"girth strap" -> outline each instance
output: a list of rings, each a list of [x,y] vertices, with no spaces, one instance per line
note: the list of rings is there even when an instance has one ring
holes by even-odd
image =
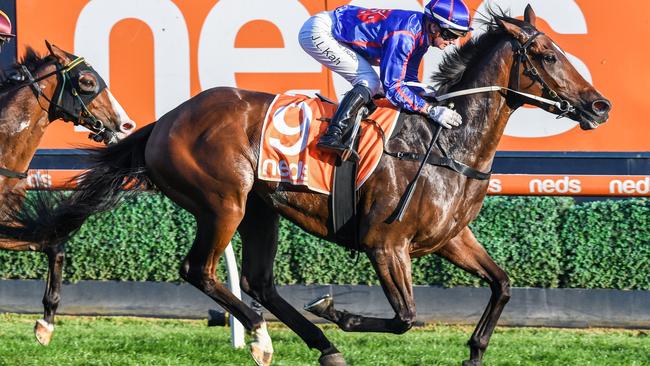
[[[473,179],[482,180],[486,180],[490,178],[492,171],[486,173],[477,170],[463,163],[447,157],[440,157],[431,155],[427,160],[428,165],[442,166],[452,170]],[[391,152],[384,150],[385,154],[392,156],[401,160],[414,161],[422,161],[424,154],[405,152]]]
[[[22,173],[18,172],[17,172],[3,168],[0,167],[0,175],[3,176],[10,178],[24,179],[28,176],[27,172]]]

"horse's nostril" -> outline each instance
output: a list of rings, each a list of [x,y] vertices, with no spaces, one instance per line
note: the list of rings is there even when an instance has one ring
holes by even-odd
[[[602,115],[606,113],[611,109],[611,105],[609,101],[602,99],[604,100],[598,100],[592,103],[592,111],[598,115]]]
[[[131,122],[127,122],[121,125],[121,129],[125,132],[132,130],[135,126],[135,124]]]

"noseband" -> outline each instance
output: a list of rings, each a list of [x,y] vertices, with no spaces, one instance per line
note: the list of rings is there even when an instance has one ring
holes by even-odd
[[[49,102],[48,117],[50,121],[62,119],[66,122],[71,122],[75,125],[81,125],[91,131],[90,138],[98,142],[109,142],[113,141],[115,133],[107,129],[102,121],[86,108],[107,86],[98,73],[80,57],[76,57],[73,61],[65,65],[55,62],[56,70],[35,79],[29,69],[24,65],[15,66],[11,72],[7,73],[0,85],[0,95],[16,91],[30,85],[37,98],[42,97]],[[80,90],[78,85],[79,75],[89,72],[93,74],[99,85],[94,92],[87,93]],[[48,98],[37,83],[54,75],[57,75],[57,84],[52,99]],[[27,177],[27,172],[17,172],[6,169],[0,167],[0,176],[22,179]]]
[[[517,42],[514,48],[515,58],[515,64],[511,72],[511,82],[514,78],[514,84],[511,88],[518,93],[520,89],[520,75],[519,71],[522,64],[523,64],[524,68],[523,74],[527,76],[532,80],[539,83],[542,87],[542,92],[544,93],[551,99],[559,103],[556,106],[560,112],[557,117],[558,119],[564,117],[570,113],[574,112],[576,109],[571,103],[559,96],[557,92],[552,89],[544,79],[533,64],[528,53],[528,50],[536,38],[545,33],[537,31],[535,34],[528,38],[528,40],[524,43]]]

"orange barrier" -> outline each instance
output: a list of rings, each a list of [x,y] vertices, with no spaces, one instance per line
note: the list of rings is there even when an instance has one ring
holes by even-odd
[[[558,196],[609,196],[650,197],[650,176],[606,176],[584,175],[534,175],[494,174],[490,180],[488,191],[488,195],[535,195]],[[36,187],[51,189],[73,189],[76,183],[70,180],[83,171],[77,170],[30,170],[27,180],[30,190]]]
[[[72,0],[32,0],[17,2],[18,44],[21,53],[28,44],[45,53],[44,39],[86,57],[107,80],[114,94],[135,121],[141,126],[159,117],[165,112],[204,89],[219,85],[233,86],[276,93],[298,90],[310,94],[317,90],[334,99],[350,86],[340,82],[301,50],[296,38],[301,23],[310,15],[348,3],[344,0],[256,1],[243,3],[238,0],[181,0],[143,1],[134,6],[127,0],[104,1]],[[612,30],[613,19],[621,18],[597,0],[496,0],[496,4],[512,9],[512,15],[521,16],[528,2],[536,10],[538,28],[550,36],[563,48],[582,74],[613,103],[610,121],[593,132],[584,132],[567,119],[559,120],[541,110],[524,108],[514,114],[499,146],[500,151],[619,151],[635,152],[650,151],[649,125],[642,116],[650,115],[650,104],[641,89],[650,84],[650,71],[645,63],[650,54],[644,43],[650,36],[646,18],[650,11],[650,2],[643,0],[619,0],[614,7],[625,10],[623,33]],[[70,125],[55,123],[48,130],[41,148],[64,148],[89,143],[84,132],[73,132]],[[422,0],[374,0],[353,2],[357,4],[406,9],[422,9]],[[432,48],[426,55],[422,73],[425,81],[440,58],[441,52]],[[470,10],[485,13],[484,1],[468,0]]]
[[[26,180],[28,189],[73,189],[77,183],[72,179],[83,172],[82,170],[58,170],[54,169],[50,170],[40,169],[30,169],[28,172],[28,176]]]
[[[526,175],[494,174],[490,181],[488,192],[493,195],[538,195],[561,196],[621,196],[650,197],[650,176],[619,176],[597,175]]]
[[[210,87],[221,85],[278,93],[294,91],[310,94],[317,91],[334,99],[350,87],[303,52],[297,42],[297,33],[301,25],[310,15],[346,4],[348,0],[251,1],[244,4],[239,0],[179,0],[139,1],[136,7],[127,0],[33,0],[16,2],[19,53],[29,44],[45,53],[44,39],[85,57],[105,78],[115,96],[140,126],[156,119],[188,98]],[[613,19],[621,18],[597,0],[494,0],[495,4],[511,9],[512,16],[522,16],[525,5],[530,3],[536,11],[538,27],[560,45],[581,74],[613,103],[610,121],[593,131],[585,132],[567,119],[558,120],[538,109],[522,108],[513,115],[500,142],[499,151],[650,152],[649,125],[643,116],[650,115],[650,105],[642,88],[650,83],[650,71],[645,63],[650,53],[644,42],[650,37],[646,16],[650,13],[650,2],[643,0],[619,0],[614,6],[625,10],[623,33],[612,30]],[[647,176],[618,177],[598,176],[535,176],[497,175],[491,182],[491,194],[647,195]],[[73,130],[70,124],[53,123],[48,129],[40,148],[68,148],[91,143],[86,137],[87,132]],[[356,5],[422,10],[422,0],[353,1]],[[427,79],[442,55],[438,50],[431,49],[425,58],[421,72],[423,81]],[[53,187],[60,187],[59,179],[71,172],[49,171],[37,179],[50,179]],[[487,1],[467,0],[474,16],[484,12]]]

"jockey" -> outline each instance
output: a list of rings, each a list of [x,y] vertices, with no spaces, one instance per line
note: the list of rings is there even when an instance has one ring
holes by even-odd
[[[348,5],[314,15],[306,21],[299,33],[299,41],[303,49],[319,62],[340,75],[352,84],[353,88],[344,96],[325,133],[320,139],[317,146],[342,154],[348,147],[342,140],[353,126],[359,110],[371,101],[372,96],[383,93],[389,101],[397,107],[413,112],[422,114],[446,128],[461,125],[462,119],[458,113],[444,106],[433,106],[423,99],[418,92],[404,83],[418,80],[418,71],[422,58],[430,46],[444,49],[471,30],[469,9],[462,0],[431,0],[425,7],[424,12],[387,9],[368,9]],[[380,67],[380,76],[375,72],[371,65]]]
[[[16,36],[12,32],[12,26],[10,18],[2,11],[0,9],[0,48],[6,43]]]

